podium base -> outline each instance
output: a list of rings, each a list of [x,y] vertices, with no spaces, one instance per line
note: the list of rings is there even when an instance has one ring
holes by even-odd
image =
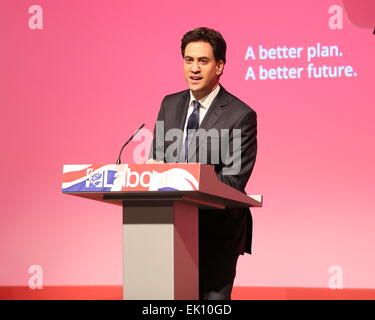
[[[147,203],[141,205],[137,203],[124,201],[123,208],[123,298],[127,300],[177,300],[181,299],[192,300],[199,299],[198,258],[198,209],[196,205],[176,201]]]

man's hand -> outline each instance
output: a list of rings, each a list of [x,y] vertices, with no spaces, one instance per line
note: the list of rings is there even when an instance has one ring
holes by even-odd
[[[152,159],[148,159],[145,163],[146,164],[157,164],[160,163],[158,164],[163,163],[165,162],[161,161],[155,161],[157,160],[150,158]]]

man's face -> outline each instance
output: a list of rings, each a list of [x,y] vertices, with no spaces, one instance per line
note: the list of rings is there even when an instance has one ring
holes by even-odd
[[[209,43],[201,41],[196,42],[191,42],[186,46],[184,54],[184,64],[185,78],[188,86],[195,98],[199,100],[209,94],[215,87],[224,68],[224,64],[222,60],[216,61],[213,52],[213,48]]]

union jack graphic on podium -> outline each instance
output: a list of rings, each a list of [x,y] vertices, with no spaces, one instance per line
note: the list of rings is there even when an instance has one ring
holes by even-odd
[[[108,164],[106,165],[64,165],[62,189],[63,192],[103,192],[136,191],[194,191],[198,189],[198,183],[199,171],[197,166],[193,164],[189,165],[185,164],[146,164],[142,165],[132,164]]]

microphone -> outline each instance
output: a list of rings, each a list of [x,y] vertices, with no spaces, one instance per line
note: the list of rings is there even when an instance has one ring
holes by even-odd
[[[146,124],[142,124],[133,134],[126,142],[122,147],[120,151],[119,155],[117,159],[116,164],[121,164],[121,156],[122,152],[125,147],[134,137],[145,125]]]

